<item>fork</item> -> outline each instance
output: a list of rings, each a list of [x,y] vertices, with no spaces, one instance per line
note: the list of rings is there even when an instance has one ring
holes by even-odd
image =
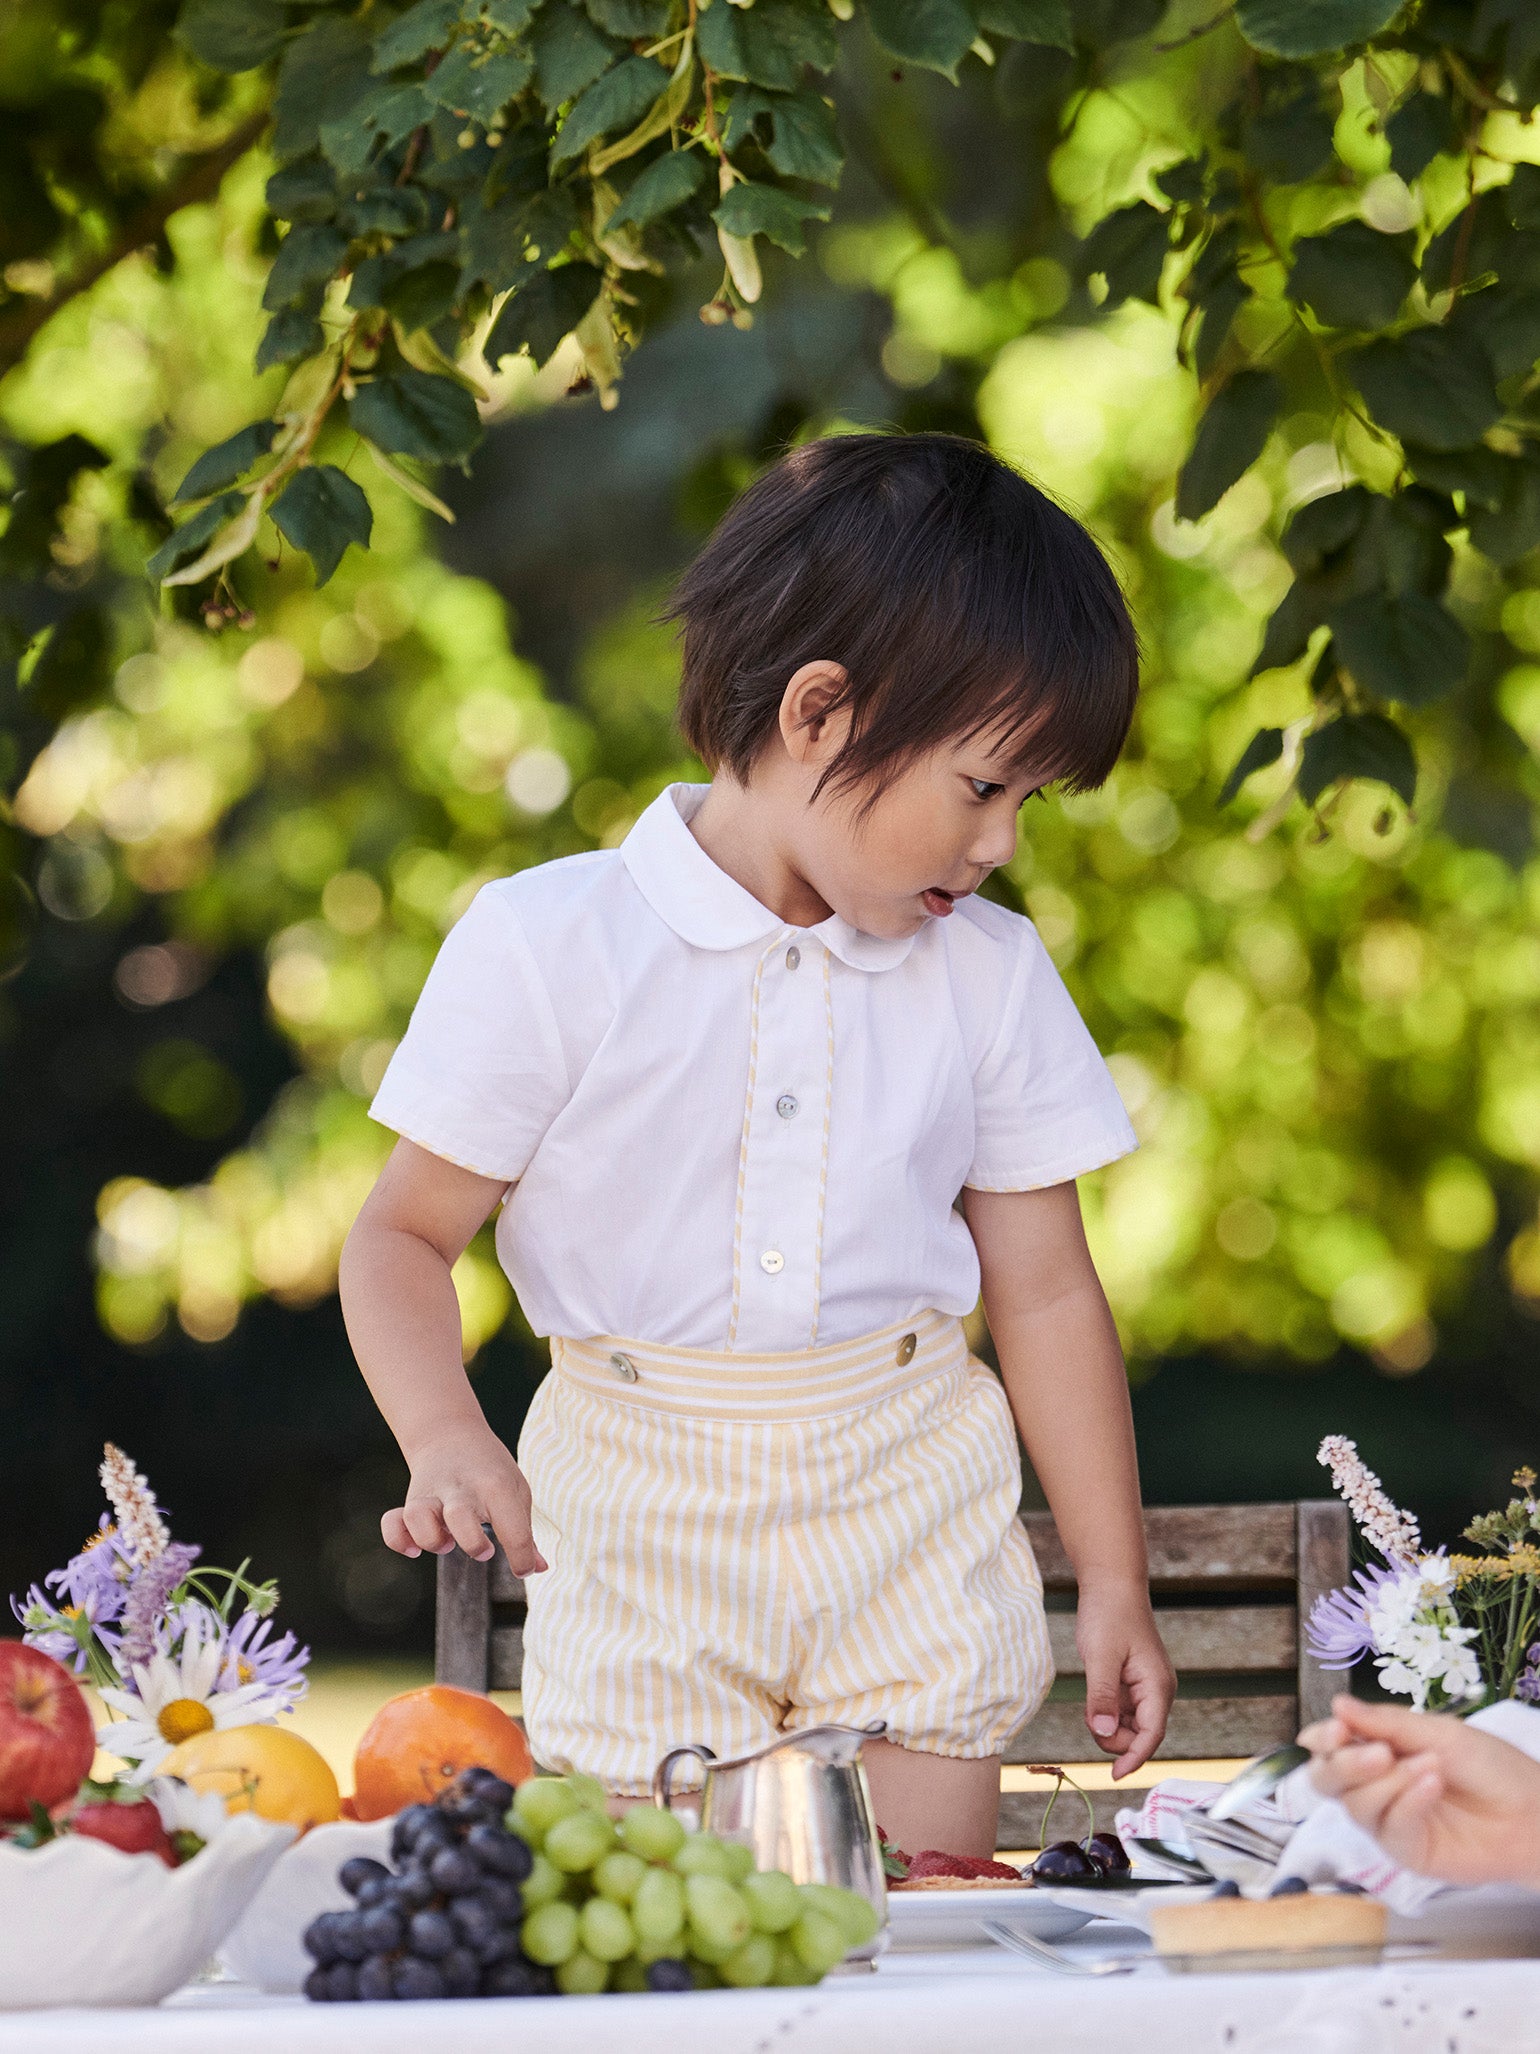
[[[1131,1973],[1137,1963],[1123,1959],[1078,1960],[1029,1934],[998,1921],[982,1921],[983,1930],[999,1945],[1026,1957],[1057,1973],[1075,1976],[1103,1977]]]

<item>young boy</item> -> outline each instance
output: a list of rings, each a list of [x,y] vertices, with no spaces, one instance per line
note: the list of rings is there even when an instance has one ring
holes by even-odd
[[[1019,1428],[1077,1572],[1089,1730],[1125,1775],[1160,1742],[1173,1679],[1150,1612],[1131,1421],[1120,1345],[1083,1237],[1074,1179],[1135,1145],[1114,1085],[1029,922],[975,895],[1016,846],[1018,808],[1047,785],[1094,789],[1114,766],[1135,706],[1136,641],[1114,579],[1073,519],[980,447],[941,435],[853,435],[798,448],[743,494],[683,580],[672,611],[685,631],[681,725],[713,779],[664,791],[616,851],[579,854],[486,886],[447,939],[371,1110],[401,1137],[347,1242],[340,1280],[349,1333],[366,1378],[411,1467],[406,1503],[382,1521],[391,1548],[489,1555],[488,1524],[529,1586],[523,1705],[536,1758],[639,1794],[668,1746],[698,1740],[727,1758],[796,1726],[887,1721],[864,1755],[878,1813],[900,1843],[984,1856],[994,1849],[1001,1750],[1052,1681],[1040,1580],[1019,1522]],[[552,1360],[513,1459],[488,1428],[463,1371],[451,1264],[495,1207],[499,1256]],[[970,1357],[960,1327],[981,1285],[1002,1379]]]

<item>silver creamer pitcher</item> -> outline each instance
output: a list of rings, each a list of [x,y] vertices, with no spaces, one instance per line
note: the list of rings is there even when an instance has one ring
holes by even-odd
[[[750,1846],[759,1869],[780,1869],[796,1881],[841,1885],[868,1899],[886,1923],[885,1874],[865,1775],[859,1758],[863,1741],[883,1735],[885,1722],[879,1720],[863,1730],[829,1723],[784,1735],[756,1753],[720,1762],[702,1745],[676,1746],[660,1762],[652,1784],[655,1803],[671,1808],[675,1770],[684,1760],[698,1759],[704,1766],[704,1787],[700,1797],[700,1830]],[[868,1946],[854,1951],[856,1959],[871,1958],[884,1942],[881,1932]]]

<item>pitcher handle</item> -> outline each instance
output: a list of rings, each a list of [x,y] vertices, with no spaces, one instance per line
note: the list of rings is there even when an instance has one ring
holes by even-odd
[[[675,1766],[684,1759],[694,1757],[707,1764],[715,1762],[717,1758],[712,1750],[702,1744],[688,1744],[673,1748],[664,1756],[655,1773],[652,1786],[654,1803],[665,1809],[671,1809],[672,1789],[672,1777]]]

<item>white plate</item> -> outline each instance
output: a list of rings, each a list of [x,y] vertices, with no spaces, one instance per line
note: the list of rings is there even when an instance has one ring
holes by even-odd
[[[387,1862],[393,1817],[373,1822],[338,1821],[313,1827],[282,1854],[242,1916],[218,1948],[220,1962],[241,1981],[270,1993],[297,1993],[312,1965],[302,1946],[301,1936],[312,1919],[323,1911],[350,1908],[351,1901],[337,1879],[340,1866],[351,1857],[363,1855]]]
[[[996,1946],[983,1929],[984,1920],[1003,1918],[1044,1940],[1058,1940],[1090,1923],[1090,1914],[1078,1907],[1057,1903],[1045,1892],[1034,1887],[933,1891],[890,1891],[887,1901],[891,1947],[944,1948],[972,1945]]]

